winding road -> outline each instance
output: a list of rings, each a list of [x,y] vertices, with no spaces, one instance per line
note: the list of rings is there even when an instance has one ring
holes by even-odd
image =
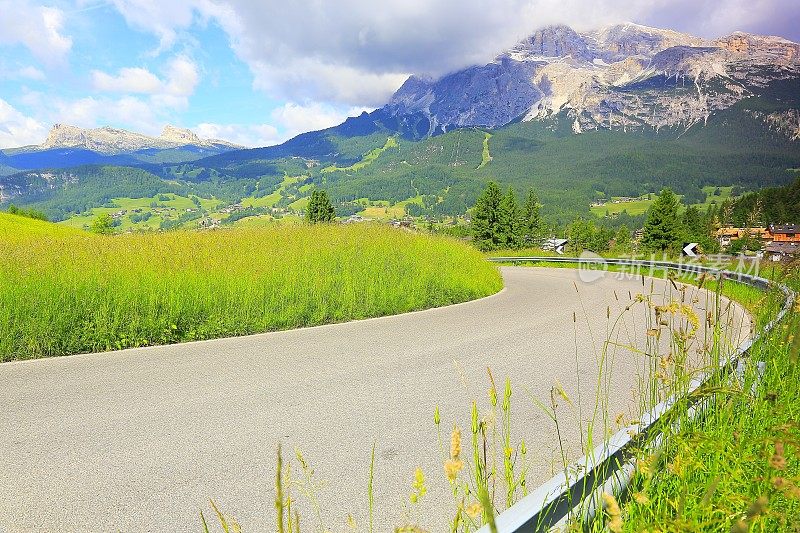
[[[408,519],[433,532],[444,531],[454,508],[443,468],[432,412],[439,405],[443,438],[456,423],[469,433],[471,401],[488,411],[488,366],[500,388],[508,376],[513,385],[513,443],[525,438],[530,462],[528,485],[533,488],[557,470],[560,455],[552,422],[533,404],[530,395],[549,403],[550,388],[558,382],[588,418],[595,404],[599,354],[612,323],[637,294],[653,292],[659,302],[676,295],[668,282],[607,277],[592,283],[582,283],[573,269],[503,267],[506,289],[494,296],[459,305],[389,317],[237,338],[0,364],[0,532],[33,531],[201,531],[199,510],[210,516],[209,497],[238,520],[245,532],[273,531],[275,452],[278,441],[293,464],[292,477],[302,479],[293,450],[299,447],[321,485],[314,490],[325,526],[335,531],[347,530],[347,513],[352,513],[359,530],[365,531],[370,450],[375,441],[375,531],[386,531]],[[625,348],[613,349],[608,413],[631,412],[643,357]],[[645,305],[639,304],[626,313],[611,336],[622,344],[645,345]],[[564,404],[558,408],[566,452],[573,458],[581,455],[576,409]],[[736,306],[728,307],[729,333],[736,344],[749,334],[749,318]],[[418,505],[409,505],[412,474],[418,465],[426,474],[428,492]],[[304,529],[310,531],[318,520],[312,504],[301,503]],[[698,315],[705,316],[705,297],[698,295]]]

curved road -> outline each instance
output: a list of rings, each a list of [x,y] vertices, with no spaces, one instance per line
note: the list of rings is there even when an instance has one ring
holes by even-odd
[[[443,531],[453,508],[444,474],[432,414],[438,404],[445,438],[455,422],[469,432],[469,409],[474,398],[484,410],[488,404],[486,367],[491,367],[500,391],[507,376],[513,384],[513,440],[526,439],[530,460],[529,487],[537,486],[557,468],[559,454],[552,424],[534,405],[525,391],[547,403],[551,386],[559,381],[575,403],[580,396],[585,414],[594,407],[599,351],[609,329],[608,307],[612,321],[638,292],[649,292],[651,281],[606,279],[586,284],[572,270],[503,267],[506,288],[495,296],[455,306],[377,319],[244,337],[0,365],[0,531],[200,531],[199,510],[210,511],[207,500],[211,496],[249,532],[273,530],[275,447],[280,440],[289,459],[297,445],[325,485],[316,491],[327,528],[345,531],[348,511],[364,531],[367,503],[366,491],[371,445],[376,440],[375,509],[377,531],[386,531],[406,518],[412,473],[417,465],[425,471],[430,491],[409,517],[431,531]],[[609,413],[630,412],[642,358],[621,347],[614,352]],[[629,310],[613,337],[623,343],[645,344],[644,306]],[[572,459],[580,454],[575,410],[563,404],[558,408],[566,447]],[[734,305],[729,314],[736,343],[749,333],[749,319]],[[659,302],[670,289],[669,284],[655,280],[653,289]],[[317,519],[307,504],[302,515],[307,530]],[[696,304],[704,317],[705,296]],[[292,473],[300,474],[295,459]]]

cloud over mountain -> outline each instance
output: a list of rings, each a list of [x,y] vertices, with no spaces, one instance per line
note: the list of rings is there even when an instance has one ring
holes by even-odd
[[[147,0],[117,0],[113,2],[131,23],[157,34],[165,44],[173,42],[179,32],[197,21],[216,20],[229,35],[233,49],[251,68],[257,86],[280,98],[297,101],[316,100],[363,106],[380,106],[410,73],[440,75],[471,65],[487,63],[498,50],[505,49],[536,28],[555,23],[567,23],[581,30],[627,19],[712,37],[739,29],[761,33],[782,33],[788,37],[799,37],[800,4],[792,0],[702,0],[698,1],[634,0],[626,2],[607,0],[498,0],[490,5],[476,0],[443,0],[435,2],[420,0],[386,0],[378,6],[366,0],[344,0],[340,2],[281,2],[273,0],[255,3],[248,0],[198,0],[188,3],[154,3]]]

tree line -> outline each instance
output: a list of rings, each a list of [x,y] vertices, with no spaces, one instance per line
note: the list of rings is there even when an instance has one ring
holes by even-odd
[[[529,190],[521,206],[512,187],[503,193],[496,182],[490,182],[479,197],[472,210],[471,232],[474,244],[481,250],[514,249],[542,246],[547,238],[558,234],[568,238],[567,251],[578,254],[586,250],[602,253],[611,251],[620,254],[638,252],[678,254],[687,242],[697,242],[703,253],[716,253],[720,249],[714,233],[721,226],[719,208],[713,205],[704,213],[696,206],[682,206],[679,196],[667,187],[661,191],[647,212],[640,240],[635,240],[630,228],[625,224],[614,227],[578,216],[564,227],[552,227],[545,224],[540,214],[541,205],[533,188]]]
[[[511,186],[504,195],[498,184],[491,180],[484,191],[478,198],[472,213],[472,225],[474,242],[481,250],[489,250],[505,248],[512,249],[540,245],[543,239],[546,228],[541,216],[538,196],[533,189],[529,190],[521,206],[515,192]]]

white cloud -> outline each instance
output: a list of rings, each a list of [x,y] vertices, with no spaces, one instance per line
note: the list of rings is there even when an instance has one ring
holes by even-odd
[[[31,66],[27,66],[22,68],[17,71],[16,76],[20,78],[28,79],[37,81],[41,81],[46,79],[46,75],[42,71],[35,67]]]
[[[354,105],[377,107],[383,105],[408,77],[409,73],[373,73],[347,66],[323,63],[313,58],[299,58],[289,65],[277,65],[258,61],[251,64],[255,88],[264,90],[273,95],[301,100],[313,100]]]
[[[34,5],[27,0],[0,0],[0,44],[21,44],[29,49],[34,56],[45,64],[51,65],[63,62],[70,50],[72,45],[71,38],[63,34],[64,14],[60,9]]]
[[[285,138],[290,138],[300,133],[328,128],[339,124],[349,117],[359,115],[364,111],[368,111],[372,109],[352,107],[344,109],[320,103],[311,103],[304,105],[289,102],[271,112],[272,119],[280,126]]]
[[[163,85],[156,75],[144,68],[122,68],[116,76],[97,70],[92,71],[92,85],[99,91],[125,93],[137,93],[152,94],[161,91]]]
[[[165,85],[165,93],[175,96],[189,96],[193,93],[195,88],[199,81],[199,75],[197,67],[194,62],[183,56],[178,56],[169,63],[168,68],[167,81]]]
[[[4,100],[0,98],[0,148],[16,147],[25,145],[42,143],[48,133],[46,127],[36,120],[23,114]]]
[[[165,70],[165,78],[161,79],[147,69],[137,67],[120,69],[116,75],[109,74],[98,70],[92,71],[92,83],[94,88],[99,91],[132,94],[150,95],[152,105],[159,110],[178,109],[185,109],[189,104],[188,99],[193,93],[200,80],[197,64],[185,56],[177,56],[167,63]]]
[[[211,17],[224,18],[226,14],[226,7],[220,2],[212,0],[183,0],[179,1],[151,0],[111,0],[111,2],[132,27],[153,33],[159,37],[160,43],[155,53],[159,53],[172,47],[175,43],[180,32],[187,29],[198,20],[203,21],[207,20]]]
[[[117,75],[113,75],[97,70],[92,71],[92,79],[93,87],[98,91],[157,95],[161,94],[180,97],[187,97],[192,94],[199,81],[199,75],[197,65],[186,56],[179,56],[172,59],[166,66],[166,79],[162,80],[147,69],[137,67],[120,69]]]
[[[116,76],[96,70],[92,72],[92,80],[93,86],[96,90],[108,92],[137,93],[152,94],[159,92],[163,89],[163,84],[160,79],[146,69],[142,68],[122,68]]]
[[[226,140],[243,146],[254,147],[268,146],[273,145],[285,140],[285,136],[280,134],[275,126],[268,124],[250,125],[202,123],[191,129],[202,138]]]

